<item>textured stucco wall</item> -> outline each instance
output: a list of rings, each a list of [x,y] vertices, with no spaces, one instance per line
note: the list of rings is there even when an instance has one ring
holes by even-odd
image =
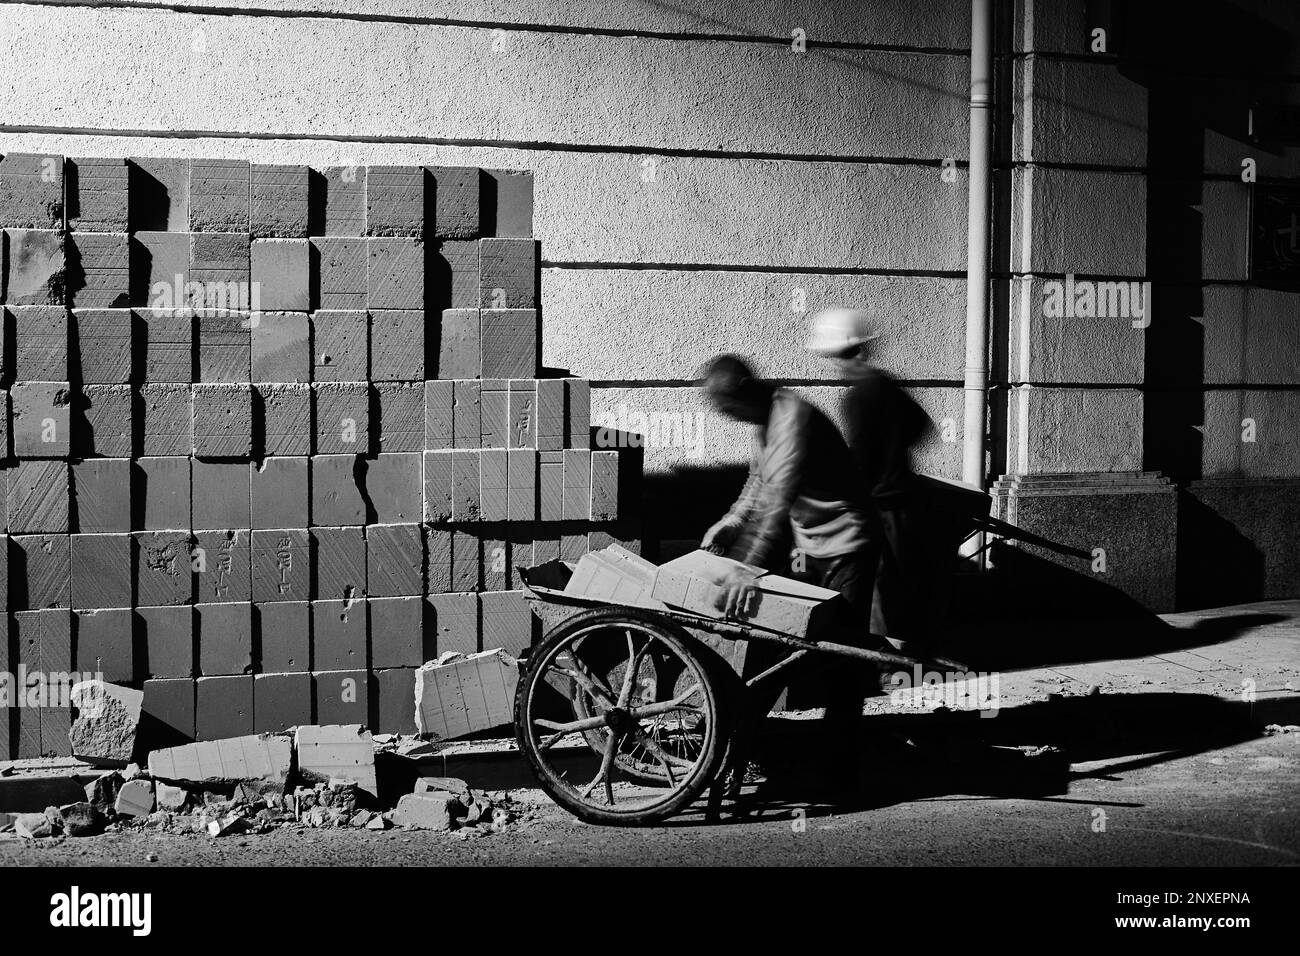
[[[962,362],[966,177],[961,165],[945,175],[943,160],[965,161],[969,10],[964,0],[937,0],[923,18],[904,0],[687,3],[469,0],[243,0],[220,9],[183,0],[166,8],[128,1],[107,7],[51,2],[0,6],[0,56],[16,66],[1,78],[0,150],[78,155],[211,156],[323,165],[357,163],[474,165],[535,170],[535,233],[542,243],[545,363],[595,380],[597,408],[635,400],[688,417],[700,410],[691,382],[705,360],[721,350],[752,354],[766,375],[798,383],[834,378],[801,349],[807,315],[830,303],[862,304],[879,311],[882,360],[928,405],[955,413]],[[647,466],[736,464],[746,456],[743,443],[717,440],[682,460],[677,454],[648,454]],[[924,451],[926,466],[956,476],[960,436]],[[834,387],[825,389],[828,408],[839,404]],[[791,48],[799,34],[809,41],[803,53]]]

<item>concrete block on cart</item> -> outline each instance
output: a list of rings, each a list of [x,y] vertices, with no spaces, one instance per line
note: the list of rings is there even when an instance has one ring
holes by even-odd
[[[367,602],[363,600],[355,601],[339,601],[312,601],[312,620],[313,664],[316,669],[322,671],[349,672],[365,668],[368,664],[367,641]]]
[[[416,734],[414,697],[415,667],[401,667],[376,670],[375,676],[376,708],[376,727],[379,733]]]
[[[313,435],[311,412],[312,395],[310,386],[305,384],[287,384],[283,385],[260,385],[255,387],[254,400],[261,417],[261,454],[273,456],[309,455],[312,449]]]
[[[95,763],[112,763],[124,765],[132,760],[137,750],[137,736],[143,711],[144,695],[142,691],[102,681],[85,681],[74,686],[71,699],[78,710],[78,717],[72,721],[69,733],[70,747],[73,756]]]
[[[299,727],[294,735],[299,775],[309,783],[328,782],[338,779],[356,783],[358,789],[372,797],[377,796],[373,737],[362,724],[320,725]]]
[[[270,457],[250,464],[251,508],[251,527],[261,529],[304,527],[308,526],[310,498],[308,478],[308,460],[305,456],[295,457]]]
[[[283,794],[289,782],[292,766],[293,750],[290,738],[284,735],[264,733],[204,741],[184,746],[152,751],[148,756],[148,769],[151,776],[159,780],[196,786],[246,784],[262,794]],[[251,688],[252,678],[247,678]]]
[[[440,739],[453,739],[512,723],[515,691],[518,679],[518,662],[502,650],[491,650],[466,656],[459,656],[444,663],[430,662],[417,669],[415,690],[417,727],[420,733],[433,735]]]
[[[266,311],[253,314],[251,321],[251,378],[254,383],[309,383],[311,379],[312,357],[309,320],[305,311]]]
[[[192,539],[189,530],[166,530],[134,533],[137,599],[141,606],[174,606],[192,603],[194,594],[191,564]]]
[[[274,237],[299,238],[308,236],[309,218],[309,166],[303,165],[252,164],[251,169],[250,198],[250,232],[254,238]]]
[[[369,314],[370,332],[370,378],[374,381],[423,381],[425,377],[425,312],[421,307],[404,309],[372,309]]]
[[[70,536],[71,552],[71,606],[78,609],[101,608],[129,608],[133,601],[132,572],[132,540],[127,532],[103,534],[75,534]]]
[[[369,602],[371,645],[370,664],[373,669],[417,666],[423,662],[423,615],[424,599],[419,595],[406,597],[372,598]]]
[[[480,241],[480,304],[482,308],[497,310],[535,309],[537,304],[537,244],[535,240],[522,238],[485,238]]]
[[[365,310],[320,310],[311,315],[311,330],[312,380],[316,382],[364,382],[370,377],[368,319]]]
[[[252,388],[246,384],[195,384],[193,388],[193,455],[203,458],[249,458],[252,451]]]
[[[330,310],[353,310],[366,308],[367,275],[368,257],[367,240],[359,237],[312,238],[313,274],[314,290],[312,300],[317,309]]]
[[[11,306],[8,311],[12,317],[14,341],[14,376],[16,380],[42,382],[67,380],[69,376],[69,311],[63,306]]]
[[[250,470],[245,462],[212,462],[195,460],[192,467],[193,504],[192,509],[192,527],[198,530],[250,528]]]
[[[146,456],[188,456],[192,454],[194,445],[193,420],[193,398],[191,386],[183,384],[148,384],[140,387],[138,411],[141,419],[139,426],[141,437],[140,452]]]
[[[369,386],[364,382],[333,382],[313,385],[316,452],[321,455],[336,454],[367,455],[370,451],[369,414],[370,399]]]
[[[74,310],[70,335],[69,358],[75,357],[75,367],[70,370],[70,376],[85,384],[126,384],[132,382],[133,360],[133,328],[136,324],[132,312],[125,308],[79,308]]]
[[[187,605],[164,607],[137,607],[134,612],[143,638],[144,660],[138,670],[151,677],[161,679],[180,678],[191,678],[195,672],[194,624],[192,607]]]
[[[162,384],[191,383],[194,379],[194,321],[192,312],[187,309],[140,309],[135,312],[135,339],[143,344],[143,377],[145,382]]]
[[[315,587],[314,595],[317,600],[350,602],[366,595],[366,537],[363,527],[316,527],[311,530],[312,553]]]
[[[11,581],[8,593],[8,605],[16,610],[68,607],[70,603],[70,539],[68,535],[52,534],[48,535],[15,535],[9,538],[7,558]]]
[[[356,454],[316,455],[311,458],[312,521],[313,525],[334,526],[362,525],[366,522],[367,510],[362,493],[361,465]]]
[[[438,365],[435,371],[440,379],[473,379],[480,374],[482,363],[481,338],[482,333],[480,311],[475,309],[447,309],[442,311],[439,326],[439,340],[437,344]]]
[[[372,431],[378,431],[378,451],[381,455],[387,453],[421,452],[425,446],[425,382],[379,382],[374,385],[377,401],[379,418],[377,427],[372,423]]]
[[[365,234],[369,236],[422,236],[425,231],[425,168],[418,166],[368,166],[366,173],[366,186],[365,201],[366,223]]]
[[[731,559],[699,550],[659,566],[650,596],[669,605],[711,616],[718,616],[722,581],[738,570],[754,574],[757,597],[741,619],[783,633],[804,637],[814,634],[841,611],[842,600],[838,592],[775,575]]]
[[[428,609],[431,620],[426,621],[426,632],[434,635],[434,646],[426,646],[424,656],[428,659],[450,652],[473,654],[479,650],[480,611],[478,597],[474,592],[434,594],[428,595]]]
[[[501,649],[513,656],[520,656],[534,641],[535,619],[522,591],[485,591],[480,594],[482,642],[484,650]]]
[[[252,733],[253,719],[253,675],[248,675],[200,677],[196,682],[196,735],[198,740],[215,741],[230,737],[237,737]]]
[[[4,229],[7,249],[4,259],[4,284],[6,301],[11,305],[62,305],[66,303],[68,274],[63,233],[49,230]]]
[[[381,524],[417,523],[421,516],[421,495],[422,473],[421,455],[417,453],[383,453],[365,462],[364,479],[365,493],[373,508],[375,522]]]
[[[251,532],[252,595],[255,602],[305,602],[310,596],[311,568],[309,531],[305,529],[258,529]]]
[[[71,231],[114,232],[126,232],[128,228],[128,162],[121,158],[69,158],[64,167],[65,176],[66,222]]]
[[[65,238],[65,251],[67,262],[67,301],[76,306],[87,308],[126,308],[130,301],[130,277],[129,238],[126,232],[112,233],[75,232]]]
[[[565,592],[627,605],[662,608],[662,601],[651,598],[657,569],[654,564],[616,544],[589,553],[580,558],[570,579],[564,587]]]
[[[481,377],[485,379],[495,378],[514,379],[536,378],[539,368],[539,336],[537,311],[530,308],[484,308],[481,313],[482,335],[482,354]]]
[[[419,524],[392,524],[388,525],[369,525],[366,530],[367,593],[374,597],[401,597],[421,594],[424,587],[424,560],[421,530]]]
[[[15,382],[10,389],[10,426],[14,456],[20,458],[67,458],[71,452],[71,410],[74,396],[67,382]]]
[[[78,458],[105,457],[129,457],[135,453],[132,389],[127,385],[84,385],[73,401],[73,452]]]
[[[288,673],[260,673],[254,676],[254,725],[257,732],[286,732],[295,727],[311,724],[313,694],[311,674],[306,672]]]
[[[286,601],[255,605],[260,648],[260,660],[263,671],[273,673],[305,673],[309,671],[310,657],[310,604],[305,601]]]
[[[143,685],[144,699],[141,738],[147,748],[170,746],[192,742],[195,738],[195,680],[188,678],[146,680]]]
[[[333,724],[344,722],[370,725],[369,711],[371,672],[367,670],[323,671],[313,671],[313,679],[315,695],[315,717],[318,722],[327,722]]]
[[[140,516],[135,523],[145,530],[161,530],[191,527],[191,458],[178,456],[151,456],[136,459],[134,463],[135,512]],[[74,466],[74,486],[83,469],[94,462],[84,462]],[[92,530],[82,526],[81,531]],[[80,494],[77,506],[80,510]]]
[[[310,245],[307,239],[253,239],[250,248],[250,270],[252,289],[249,306],[254,310],[304,312],[310,308]]]
[[[132,480],[132,462],[128,459],[113,459],[101,458],[76,462],[71,465],[72,508],[75,513],[72,525],[77,531],[86,533],[129,532],[132,526],[131,498]]]
[[[482,185],[483,171],[476,167],[429,167],[433,179],[434,199],[434,220],[432,224],[432,234],[441,239],[473,239],[479,237],[481,230],[481,208],[483,196]]]
[[[250,674],[253,670],[252,606],[246,603],[228,604],[197,604],[194,609],[198,635],[200,674],[205,677],[213,677]]]

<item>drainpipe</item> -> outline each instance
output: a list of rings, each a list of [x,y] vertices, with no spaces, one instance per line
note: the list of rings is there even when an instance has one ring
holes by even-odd
[[[992,0],[971,0],[971,58],[968,205],[966,342],[964,380],[963,481],[983,489],[986,477],[985,444],[987,417],[989,258],[991,199],[990,165],[993,101],[992,68]]]

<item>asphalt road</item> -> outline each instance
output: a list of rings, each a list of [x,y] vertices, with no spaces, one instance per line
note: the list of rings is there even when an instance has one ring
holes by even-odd
[[[770,786],[755,797],[752,817],[707,826],[697,817],[682,817],[669,826],[643,830],[620,830],[583,825],[547,803],[532,820],[505,833],[468,838],[454,834],[392,831],[291,830],[222,839],[161,834],[115,834],[51,844],[0,838],[0,865],[142,865],[148,852],[158,855],[157,866],[466,865],[855,865],[1294,865],[1300,862],[1300,733],[1245,740],[1184,755],[1123,753],[1079,763],[1003,750],[934,755],[916,765],[890,765],[866,805],[833,807],[780,798]]]

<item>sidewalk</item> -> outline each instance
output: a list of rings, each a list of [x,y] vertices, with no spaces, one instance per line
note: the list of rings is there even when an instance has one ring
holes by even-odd
[[[901,688],[868,701],[866,714],[920,713],[941,708],[968,709],[994,706],[1003,709],[1044,701],[1053,696],[1067,697],[1094,694],[1177,693],[1207,695],[1234,702],[1258,703],[1261,716],[1291,710],[1290,705],[1300,702],[1300,600],[1284,600],[1161,615],[1160,619],[1175,629],[1169,643],[1183,649],[1142,656],[1053,665],[980,676],[972,680],[949,681],[941,685]],[[1227,625],[1232,618],[1259,619],[1222,641],[1218,625]],[[1186,632],[1186,640],[1179,640],[1179,632]]]

